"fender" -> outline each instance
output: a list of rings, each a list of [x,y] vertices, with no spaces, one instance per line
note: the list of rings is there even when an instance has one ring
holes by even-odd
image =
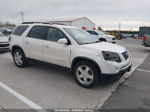
[[[73,70],[75,64],[80,61],[87,61],[93,64],[97,69],[100,74],[101,74],[101,70],[98,64],[96,64],[98,63],[93,60],[89,58],[83,57],[75,57],[77,58],[73,59],[71,66],[71,70]]]

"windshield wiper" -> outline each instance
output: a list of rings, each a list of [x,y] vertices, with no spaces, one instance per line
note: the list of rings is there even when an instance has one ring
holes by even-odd
[[[98,43],[102,41],[94,41],[96,42],[91,42],[94,43]]]
[[[94,41],[96,42],[86,43],[81,43],[81,45],[85,44],[89,44],[98,43],[102,41]]]
[[[92,44],[90,43],[81,43],[81,45],[88,44]]]

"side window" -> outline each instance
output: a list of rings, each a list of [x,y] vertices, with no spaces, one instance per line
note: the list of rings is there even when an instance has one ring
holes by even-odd
[[[86,31],[93,35],[99,35],[94,31]]]
[[[57,42],[59,39],[66,38],[66,35],[60,30],[56,28],[51,28],[51,26],[48,30],[47,40],[55,42]]]
[[[46,40],[47,38],[47,32],[49,27],[47,26],[34,26],[30,31],[27,36],[27,37],[31,37],[32,38]]]
[[[25,31],[28,27],[29,26],[18,26],[13,33],[13,35],[21,36]]]

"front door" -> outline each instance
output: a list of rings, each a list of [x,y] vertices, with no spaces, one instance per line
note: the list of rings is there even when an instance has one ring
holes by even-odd
[[[44,46],[42,50],[43,54],[42,52],[42,57],[45,62],[47,62],[55,64],[64,66],[69,67],[70,55],[71,51],[70,53],[71,49],[71,45],[60,44],[59,45],[58,40],[63,38],[67,38],[65,34],[60,30],[56,28],[52,27],[49,27],[47,35],[47,40],[44,42]]]

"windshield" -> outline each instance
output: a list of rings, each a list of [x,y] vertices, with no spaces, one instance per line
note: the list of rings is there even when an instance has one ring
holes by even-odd
[[[102,31],[95,31],[100,35],[107,35]]]
[[[99,42],[98,38],[94,36],[91,36],[87,31],[80,29],[79,29],[65,28],[65,31],[79,44],[88,44],[95,43]]]

